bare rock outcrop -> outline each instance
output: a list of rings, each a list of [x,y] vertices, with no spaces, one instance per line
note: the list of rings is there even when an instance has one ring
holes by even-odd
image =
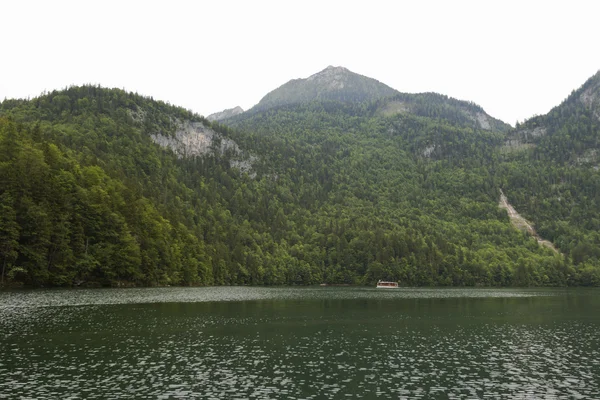
[[[161,133],[151,134],[150,137],[155,143],[164,148],[169,148],[180,158],[200,156],[215,152],[223,154],[227,151],[230,155],[230,166],[238,169],[242,172],[246,172],[253,176],[252,167],[252,163],[256,158],[251,155],[246,155],[233,140],[226,138],[200,122],[178,121],[178,127],[173,135],[165,135]]]

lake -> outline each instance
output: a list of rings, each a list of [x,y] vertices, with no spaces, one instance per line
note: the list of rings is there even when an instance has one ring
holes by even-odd
[[[95,399],[118,398],[168,399],[189,398],[216,399],[332,399],[372,398],[391,399],[600,399],[600,289],[384,289],[344,287],[274,288],[250,287],[211,287],[207,288],[175,288],[0,291],[0,399]]]

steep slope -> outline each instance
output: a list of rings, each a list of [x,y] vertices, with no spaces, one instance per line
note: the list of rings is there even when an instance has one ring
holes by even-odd
[[[267,94],[249,111],[259,111],[281,106],[306,103],[316,100],[329,100],[358,103],[394,95],[399,92],[374,79],[354,73],[343,67],[336,67],[330,66],[325,69],[305,79],[294,79]]]
[[[501,151],[505,160],[498,173],[502,188],[528,220],[535,222],[537,233],[550,240],[578,266],[585,272],[588,284],[600,284],[600,274],[596,267],[600,262],[600,177],[598,173],[600,166],[600,72],[592,77],[561,104],[545,115],[532,118],[508,134]]]
[[[566,161],[577,163],[596,161],[595,150],[598,146],[597,130],[600,125],[600,71],[585,82],[578,90],[574,91],[558,106],[552,109],[548,114],[531,118],[511,132],[507,137],[506,150],[510,151],[540,146],[537,153],[561,162]]]

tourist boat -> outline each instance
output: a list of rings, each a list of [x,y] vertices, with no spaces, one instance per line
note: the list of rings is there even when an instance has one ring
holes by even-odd
[[[398,288],[398,283],[396,282],[383,281],[379,280],[377,283],[377,288]]]

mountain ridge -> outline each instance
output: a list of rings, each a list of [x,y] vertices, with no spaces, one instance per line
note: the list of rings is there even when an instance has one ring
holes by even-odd
[[[312,102],[338,102],[350,104],[364,104],[380,115],[389,117],[397,114],[406,113],[433,118],[448,119],[478,129],[502,132],[507,132],[512,127],[502,121],[487,114],[481,106],[469,101],[458,100],[443,94],[433,93],[403,93],[386,85],[375,79],[355,73],[344,67],[335,67],[330,65],[323,70],[313,74],[306,78],[293,79],[266,94],[259,103],[245,112],[219,118],[219,122],[230,119],[283,107],[292,107],[296,105],[308,104]]]
[[[535,116],[528,119],[511,131],[506,140],[506,147],[516,149],[534,147],[545,141],[552,141],[552,137],[566,124],[573,124],[585,123],[591,126],[600,126],[600,70],[590,78],[577,89],[572,91],[570,95],[558,105],[552,108],[547,114]],[[597,143],[592,137],[587,136],[580,147],[593,145],[595,147]]]

